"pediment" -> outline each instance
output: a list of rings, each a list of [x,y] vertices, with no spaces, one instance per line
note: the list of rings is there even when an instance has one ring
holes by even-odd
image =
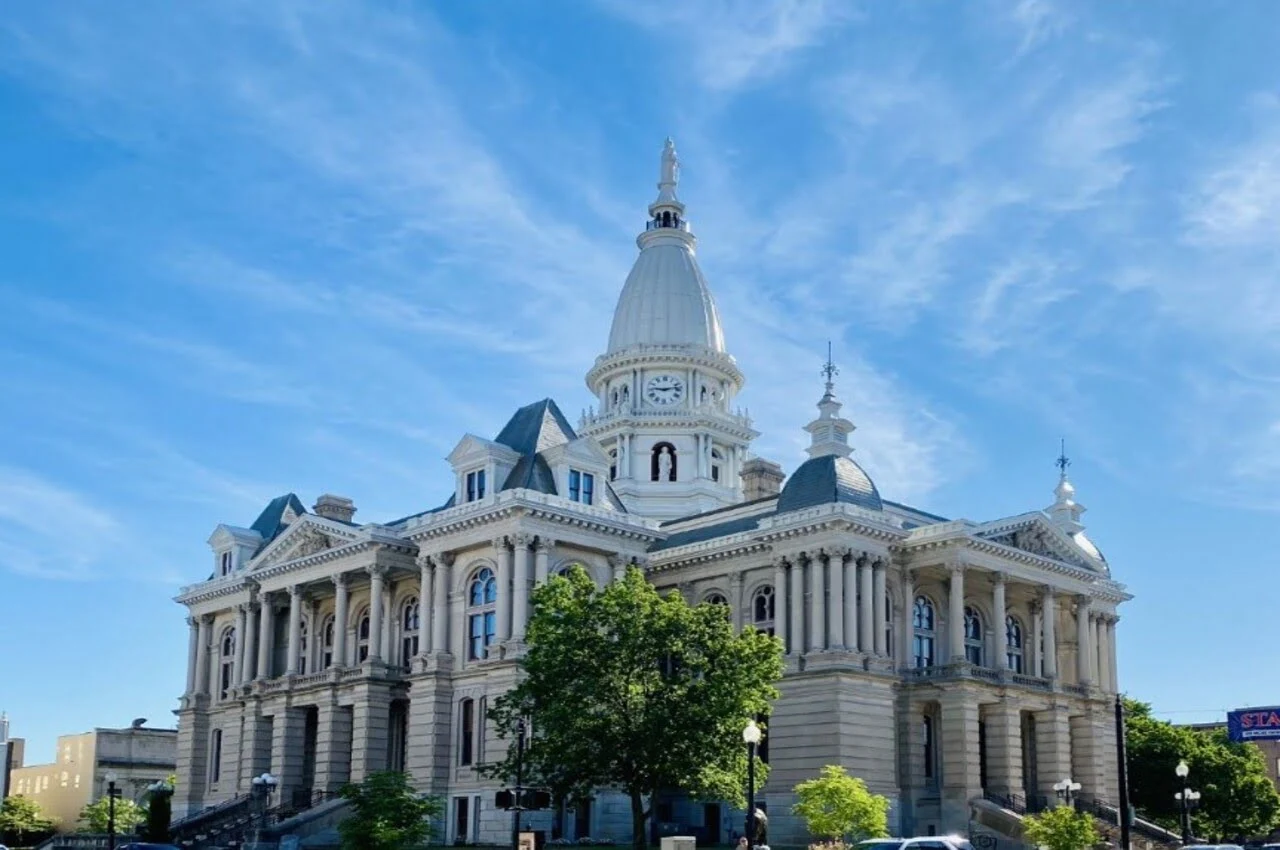
[[[236,544],[257,546],[261,541],[261,535],[254,530],[223,524],[218,524],[206,543],[216,550],[227,548]]]
[[[1052,559],[1094,570],[1099,569],[1099,562],[1082,549],[1064,532],[1042,514],[1038,512],[985,524],[977,533],[978,537],[1035,555]]]
[[[512,464],[519,460],[520,455],[509,447],[471,434],[466,434],[446,458],[454,468],[458,467],[483,458],[494,457]]]
[[[583,464],[601,467],[609,465],[609,458],[594,438],[579,438],[562,445],[543,451],[542,454],[549,464],[556,465],[566,462],[579,462]]]
[[[333,524],[323,522],[309,515],[293,523],[287,531],[269,545],[255,560],[253,569],[283,563],[316,554],[323,551],[345,545],[356,539],[357,535],[350,531],[337,529]]]

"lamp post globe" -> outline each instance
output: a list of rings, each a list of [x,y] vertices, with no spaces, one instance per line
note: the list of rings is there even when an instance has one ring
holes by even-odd
[[[1184,779],[1188,777],[1190,772],[1188,764],[1185,760],[1180,760],[1175,769],[1175,774],[1180,778]]]
[[[1187,781],[1191,770],[1185,760],[1181,760],[1175,769],[1175,773],[1183,787],[1181,791],[1175,792],[1175,800],[1179,803],[1180,809],[1182,833],[1182,842],[1184,846],[1192,842],[1191,812],[1197,806],[1201,796],[1200,793],[1190,788]]]

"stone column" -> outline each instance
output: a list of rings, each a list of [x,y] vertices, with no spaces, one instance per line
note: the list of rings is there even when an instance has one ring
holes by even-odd
[[[383,608],[384,580],[386,568],[382,566],[373,566],[366,569],[371,577],[370,604],[370,623],[368,661],[383,662],[382,647],[382,630]]]
[[[858,625],[859,621],[858,612],[858,566],[851,550],[847,550],[842,565],[844,590],[843,643],[848,651],[858,651]]]
[[[271,593],[261,593],[260,600],[258,650],[258,658],[256,675],[258,679],[269,679],[273,676],[272,663],[274,623],[274,607]]]
[[[789,625],[791,637],[789,642],[790,652],[796,655],[802,654],[805,650],[806,644],[805,639],[806,635],[804,607],[804,571],[799,555],[789,558],[790,568],[790,618]]]
[[[1006,596],[1006,575],[1000,571],[993,574],[994,581],[993,590],[993,619],[995,658],[994,668],[1002,671],[1008,669],[1007,657],[1008,653],[1008,644],[1006,622],[1007,613]]]
[[[210,645],[211,641],[212,618],[208,615],[202,615],[199,619],[199,631],[197,649],[197,664],[196,681],[197,693],[204,694],[209,694]]]
[[[1104,690],[1108,681],[1105,670],[1104,653],[1105,640],[1104,631],[1103,615],[1094,613],[1091,617],[1092,643],[1092,650],[1090,657],[1093,673],[1092,679]]]
[[[279,781],[275,803],[290,802],[293,792],[302,787],[305,726],[305,714],[302,708],[286,708],[282,706],[275,713],[272,726],[271,755],[272,772]]]
[[[915,590],[914,585],[915,571],[905,566],[902,570],[902,616],[900,626],[900,637],[899,668],[912,668],[914,664],[914,612]]]
[[[235,632],[235,651],[231,683],[233,687],[243,680],[243,672],[247,625],[247,604],[237,605],[237,613]]]
[[[888,655],[887,627],[886,614],[887,584],[886,574],[887,564],[883,558],[877,558],[873,563],[873,638],[874,650],[877,656],[884,657]]]
[[[530,579],[529,560],[529,550],[535,538],[531,534],[521,533],[514,536],[514,547],[513,608],[512,638],[519,643],[524,640],[529,610],[529,583]]]
[[[965,567],[963,562],[955,562],[948,565],[950,573],[948,630],[949,634],[949,655],[953,663],[965,661],[964,631],[964,605],[965,595],[964,579]]]
[[[535,585],[545,584],[549,577],[549,559],[550,551],[556,542],[539,536],[535,556]]]
[[[290,603],[289,614],[288,650],[286,675],[297,675],[300,671],[301,644],[302,602],[302,586],[295,584],[289,588]]]
[[[360,782],[373,773],[387,770],[388,754],[388,732],[390,703],[389,692],[381,688],[371,689],[359,694],[353,706],[352,723],[352,751],[350,773],[351,782]]]
[[[976,744],[979,733],[979,708],[977,696],[961,689],[946,692],[940,699],[940,731],[939,740],[941,755],[944,819],[952,820],[962,812],[967,816],[969,800],[982,793],[980,763]]]
[[[845,649],[844,638],[844,578],[843,563],[846,551],[839,547],[826,549],[822,557],[827,558],[828,579],[830,586],[830,605],[828,613],[828,625],[827,644],[830,649],[841,650]]]
[[[348,663],[347,646],[347,641],[349,597],[349,579],[347,574],[340,573],[331,577],[335,587],[335,629],[333,653],[333,666],[337,668],[345,667]]]
[[[1025,792],[1023,788],[1021,713],[1016,699],[1005,697],[987,714],[985,721],[988,762],[988,790],[998,794],[1024,796]]]
[[[1058,678],[1056,633],[1057,613],[1057,602],[1054,588],[1046,585],[1043,589],[1042,604],[1044,621],[1043,626],[1043,676],[1051,680]]]
[[[431,596],[433,588],[432,583],[432,566],[430,558],[426,556],[419,556],[418,561],[420,569],[420,581],[418,598],[419,610],[419,625],[418,629],[419,655],[427,655],[430,651],[431,628],[430,624],[432,615]],[[406,666],[410,660],[405,659]]]
[[[809,633],[809,648],[811,652],[822,651],[825,647],[825,592],[824,569],[820,554],[816,552],[806,557],[810,583],[810,609],[811,627]]]
[[[186,693],[191,694],[195,693],[195,688],[198,677],[200,635],[201,629],[199,621],[195,618],[188,616],[187,621],[189,628],[188,664],[187,674]]]
[[[874,583],[873,570],[870,558],[864,554],[857,559],[857,566],[859,574],[860,597],[859,628],[859,648],[861,652],[868,654],[874,653]]]
[[[1116,625],[1119,618],[1113,615],[1107,622],[1109,669],[1111,692],[1119,694],[1118,679],[1118,654],[1116,640]]]
[[[1114,803],[1114,798],[1108,795],[1108,777],[1106,769],[1107,742],[1114,746],[1114,737],[1107,735],[1107,728],[1100,721],[1109,719],[1108,715],[1099,716],[1092,712],[1069,718],[1069,730],[1071,738],[1071,777],[1082,785],[1081,794],[1085,797],[1096,797]]]
[[[383,591],[382,600],[382,607],[383,617],[382,628],[377,638],[379,642],[378,655],[385,662],[392,663],[397,653],[393,651],[393,628],[397,627],[397,613],[393,607],[395,583],[387,581]]]
[[[743,597],[743,578],[741,573],[733,573],[728,577],[731,613],[731,619],[735,634],[741,632],[747,619],[743,617],[744,613],[749,604]]]
[[[1029,670],[1030,674],[1037,677],[1044,676],[1043,667],[1042,629],[1043,625],[1042,604],[1038,601],[1033,601],[1030,605],[1032,614],[1030,644],[1031,650],[1031,658]]]
[[[450,569],[454,559],[452,553],[444,552],[432,555],[435,564],[432,624],[432,652],[437,653],[449,653],[448,629],[449,617],[448,606]]]
[[[784,648],[784,653],[789,653],[791,649],[791,643],[788,638],[787,581],[786,564],[785,559],[779,556],[775,556],[772,561],[774,572],[773,590],[775,635],[783,640]]]
[[[1081,594],[1077,599],[1076,613],[1077,629],[1077,681],[1079,685],[1086,686],[1092,683],[1090,627],[1089,623],[1090,609],[1090,598]]]
[[[498,589],[497,608],[497,618],[495,642],[501,645],[511,638],[512,609],[512,554],[505,536],[493,538],[492,544],[497,557],[497,572],[496,577]]]

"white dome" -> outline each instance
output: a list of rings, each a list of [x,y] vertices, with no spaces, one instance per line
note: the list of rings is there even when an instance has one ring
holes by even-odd
[[[722,327],[712,295],[694,256],[690,236],[677,232],[652,231],[641,235],[642,249],[626,281],[615,310],[608,345],[608,354],[636,345],[687,345],[704,347],[720,353],[725,352]]]

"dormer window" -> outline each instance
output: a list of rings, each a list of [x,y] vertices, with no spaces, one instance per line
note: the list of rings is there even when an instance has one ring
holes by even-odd
[[[465,502],[471,502],[476,501],[484,498],[486,491],[486,473],[484,469],[479,469],[466,474],[465,483]]]
[[[570,500],[588,505],[594,504],[594,475],[576,470],[570,470],[569,474],[568,495]]]
[[[219,554],[219,574],[223,576],[230,574],[233,568],[233,552],[229,550]]]

